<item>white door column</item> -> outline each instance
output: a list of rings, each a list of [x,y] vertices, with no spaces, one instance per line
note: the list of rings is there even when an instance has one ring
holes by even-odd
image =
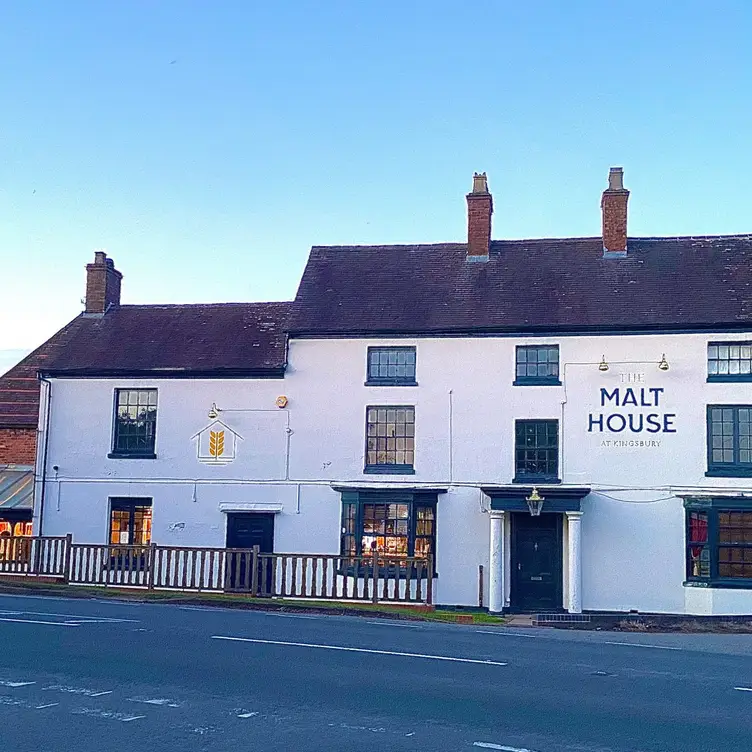
[[[581,524],[582,512],[566,512],[568,528],[568,588],[567,609],[569,613],[582,613],[582,608],[581,588],[582,582],[581,549]]]
[[[505,512],[492,510],[489,514],[490,520],[489,595],[489,612],[502,612],[504,605],[504,594],[505,590],[504,583],[504,530]]]

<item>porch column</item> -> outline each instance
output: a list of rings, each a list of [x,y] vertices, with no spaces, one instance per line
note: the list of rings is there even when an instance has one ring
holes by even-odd
[[[582,613],[581,587],[582,576],[581,557],[581,524],[582,512],[566,512],[568,528],[568,588],[567,609],[569,613]]]
[[[490,520],[489,597],[489,612],[502,612],[504,605],[504,530],[505,512],[492,510],[489,514]]]

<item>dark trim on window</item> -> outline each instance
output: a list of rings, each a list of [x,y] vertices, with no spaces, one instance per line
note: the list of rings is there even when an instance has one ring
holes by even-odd
[[[752,498],[734,497],[686,497],[684,501],[685,515],[685,577],[684,586],[729,589],[752,589],[752,524],[743,518],[741,526],[730,519],[730,515],[752,517]],[[731,577],[720,573],[722,565],[731,570],[734,565],[748,568],[751,575],[743,577]],[[724,523],[720,517],[724,514],[728,516],[725,522],[728,537],[721,541],[721,529]],[[735,530],[742,540],[734,540],[730,532]],[[726,558],[722,563],[720,549],[724,549]],[[738,558],[733,557],[732,551],[739,551]]]
[[[709,341],[707,347],[707,356],[706,360],[708,373],[707,381],[711,383],[715,382],[722,383],[738,383],[752,382],[752,351],[746,357],[733,357],[728,352],[728,357],[720,357],[720,353],[715,352],[715,357],[711,357],[711,348],[729,348],[733,347],[740,348],[744,347],[751,351],[752,349],[752,341],[744,340],[736,340],[734,341]],[[751,368],[749,373],[711,373],[711,363],[715,363],[719,368],[721,363],[726,363],[730,371],[731,363],[736,363],[740,369],[744,362],[747,368]]]
[[[417,346],[401,346],[369,346],[367,349],[365,386],[419,386],[416,379],[417,365]],[[410,375],[402,377],[395,375],[376,376],[372,374],[372,361],[373,355],[388,355],[393,354],[398,356],[403,353],[405,356],[412,355],[412,363],[406,363],[382,364],[386,366],[394,365],[395,369],[401,365],[408,371],[413,371]],[[410,358],[405,357],[406,361]]]
[[[562,482],[560,478],[552,476],[540,475],[534,475],[530,474],[524,475],[515,475],[511,483],[530,484],[559,484]]]
[[[419,489],[391,490],[341,490],[341,521],[340,556],[345,560],[353,556],[368,557],[371,551],[363,549],[363,538],[380,538],[397,540],[406,538],[407,549],[405,555],[409,558],[421,555],[415,551],[416,541],[426,541],[433,557],[434,577],[438,576],[436,572],[436,536],[438,492]],[[374,507],[369,518],[372,522],[383,521],[385,530],[381,533],[375,530],[365,531],[366,520],[365,507]],[[388,509],[379,509],[385,516],[373,514],[376,507],[382,508],[390,505],[406,506],[407,517],[391,516]],[[368,563],[361,563],[356,574],[354,565],[347,568],[347,574],[361,576],[371,573]],[[401,555],[385,552],[381,555],[386,559],[399,559]],[[400,533],[397,529],[399,521],[405,521],[406,533]],[[432,510],[427,517],[419,517],[419,510]],[[390,566],[390,576],[395,575],[395,567]],[[399,572],[400,577],[407,575],[407,570]],[[426,532],[426,525],[430,526],[430,532]],[[389,531],[390,523],[395,528]],[[421,523],[425,526],[419,531]]]
[[[708,375],[707,380],[708,383],[745,383],[752,382],[752,374],[741,374],[737,375],[733,374],[718,374],[714,375]]]
[[[513,386],[540,386],[561,385],[560,376],[560,348],[558,344],[540,344],[516,345],[515,350],[515,359],[514,370],[515,378]],[[528,371],[532,367],[535,374],[519,374],[520,369]],[[551,351],[555,351],[555,360],[549,360]],[[552,370],[556,373],[539,373],[541,368],[545,371]],[[541,360],[541,352],[546,353]]]
[[[411,465],[383,464],[385,465],[366,465],[363,472],[366,474],[388,474],[411,475],[415,474],[415,468]]]
[[[535,378],[515,379],[512,383],[513,386],[561,386],[562,384],[559,378],[555,377],[542,378],[542,377]]]
[[[713,404],[707,406],[706,419],[707,470],[705,474],[708,477],[752,477],[752,461],[743,463],[740,459],[740,451],[749,451],[752,457],[752,446],[742,449],[741,446],[739,410],[750,410],[752,415],[752,405],[744,404]],[[714,410],[729,410],[733,411],[732,424],[732,444],[733,460],[727,462],[713,461],[713,425],[712,414]],[[743,437],[752,444],[752,434]],[[752,426],[749,420],[748,425]]]
[[[559,476],[560,428],[558,419],[533,419],[526,418],[514,420],[514,443],[513,464],[514,474],[513,483],[527,483],[556,484],[561,483]],[[549,442],[549,431],[555,426],[555,443]],[[546,471],[539,472],[529,471],[542,465]],[[541,444],[539,440],[542,429],[545,435]],[[533,444],[526,443],[529,438],[534,440]],[[531,430],[534,435],[530,435]]]
[[[114,451],[107,454],[108,459],[156,459],[158,456],[154,453],[138,453],[118,452],[114,452]]]

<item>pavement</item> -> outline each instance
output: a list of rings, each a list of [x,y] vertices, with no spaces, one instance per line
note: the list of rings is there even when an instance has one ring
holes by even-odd
[[[0,595],[0,748],[5,752],[93,752],[141,749],[163,751],[288,750],[341,752],[374,748],[407,752],[500,750],[504,752],[713,752],[752,749],[752,635],[633,634],[457,625],[156,604]]]

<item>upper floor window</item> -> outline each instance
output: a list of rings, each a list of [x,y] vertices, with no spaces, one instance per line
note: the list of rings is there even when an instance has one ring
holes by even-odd
[[[515,471],[514,482],[558,482],[558,442],[558,420],[516,420],[515,425]]]
[[[115,422],[111,457],[155,458],[156,421],[157,411],[157,389],[118,389],[115,393]]]
[[[559,372],[559,345],[532,345],[530,346],[516,346],[516,358],[515,385],[560,385]]]
[[[709,405],[707,419],[708,467],[707,476],[744,477],[752,476],[752,405]]]
[[[416,348],[413,346],[401,347],[369,347],[367,357],[367,378],[366,385],[411,385],[416,386]]]
[[[752,342],[717,342],[708,344],[708,381],[752,381]]]
[[[366,460],[364,472],[369,473],[402,474],[414,474],[415,422],[415,408],[411,406],[369,406],[367,410],[366,441]]]

